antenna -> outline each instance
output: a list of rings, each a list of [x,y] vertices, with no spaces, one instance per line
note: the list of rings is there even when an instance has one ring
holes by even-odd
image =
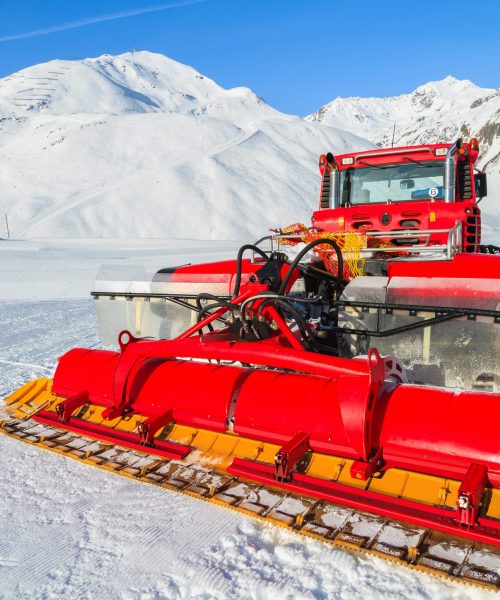
[[[394,123],[393,130],[391,146],[392,149],[394,146],[395,131],[396,127],[396,120]]]

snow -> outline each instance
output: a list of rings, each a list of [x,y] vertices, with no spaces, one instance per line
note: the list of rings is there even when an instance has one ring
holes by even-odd
[[[67,598],[125,600],[176,599],[218,600],[240,598],[259,600],[295,598],[317,600],[371,598],[454,599],[494,597],[484,590],[446,582],[374,557],[357,555],[252,519],[238,513],[187,496],[126,479],[0,436],[2,463],[0,474],[0,598]],[[51,375],[58,355],[73,346],[98,347],[96,323],[89,295],[92,275],[101,263],[162,265],[181,264],[188,256],[203,260],[234,256],[236,243],[165,240],[134,241],[129,247],[121,240],[63,240],[3,241],[0,246],[0,398],[30,378]]]
[[[233,241],[209,242],[183,239],[101,240],[84,239],[76,240],[22,240],[0,241],[0,300],[22,299],[27,300],[50,300],[64,298],[88,298],[101,265],[105,264],[112,269],[136,265],[144,266],[148,272],[153,273],[166,266],[177,266],[190,263],[199,263],[233,257],[242,243]]]
[[[158,54],[140,52],[76,61],[54,61],[34,66],[0,80],[0,180],[2,184],[0,236],[6,237],[3,220],[6,213],[12,238],[56,238],[143,238],[250,239],[259,237],[270,227],[285,226],[298,220],[309,222],[311,210],[318,205],[320,178],[316,163],[321,152],[341,152],[374,146],[370,141],[343,130],[314,123],[275,110],[247,88],[224,89],[195,70]]]

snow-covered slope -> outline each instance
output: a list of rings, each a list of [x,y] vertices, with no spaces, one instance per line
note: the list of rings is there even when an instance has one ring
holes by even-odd
[[[430,82],[419,87],[410,94],[384,98],[337,98],[306,118],[310,122],[316,122],[335,127],[341,127],[364,137],[381,146],[391,145],[394,131],[394,145],[408,145],[451,141],[459,137],[467,138],[478,137],[480,144],[480,155],[478,166],[486,171],[489,177],[489,190],[488,197],[481,206],[488,215],[485,219],[486,231],[494,229],[493,214],[497,215],[500,211],[497,205],[497,199],[500,195],[500,89],[483,89],[468,80],[458,80],[449,76],[440,81]],[[500,228],[498,215],[496,228]]]
[[[177,237],[215,239],[260,237],[267,227],[286,224],[301,219],[308,221],[311,209],[316,206],[319,183],[317,156],[325,150],[341,151],[371,147],[370,143],[348,132],[277,112],[247,88],[224,89],[193,69],[158,54],[141,52],[77,61],[54,61],[32,67],[0,80],[0,213],[7,213],[12,237]]]

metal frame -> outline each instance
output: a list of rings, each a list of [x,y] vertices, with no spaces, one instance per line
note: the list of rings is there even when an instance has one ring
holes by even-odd
[[[408,331],[426,327],[449,320],[462,317],[475,321],[478,317],[491,319],[492,324],[500,324],[500,311],[468,308],[458,308],[435,306],[399,304],[364,302],[338,300],[331,303],[338,308],[354,308],[363,313],[376,312],[379,317],[382,310],[384,314],[390,315],[396,312],[403,312],[410,316],[421,317],[422,321],[401,326],[380,332],[378,328],[374,331],[366,329],[356,329],[339,326],[334,328],[337,332],[374,337],[387,337]],[[377,326],[380,321],[377,317]]]
[[[395,312],[403,312],[415,317],[423,317],[421,321],[381,332],[377,330],[354,329],[339,326],[335,328],[338,332],[376,337],[386,337],[456,318],[464,317],[470,320],[475,320],[479,317],[491,319],[492,324],[500,324],[500,311],[470,308],[458,308],[439,306],[386,303],[365,302],[341,300],[332,300],[332,306],[339,308],[352,308],[364,313],[376,311],[380,315],[381,311],[389,315]],[[92,297],[97,300],[103,299],[110,300],[133,301],[137,299],[145,302],[156,301],[171,302],[196,312],[198,311],[197,307],[186,300],[195,300],[198,295],[181,295],[136,293],[122,292],[124,293],[91,292]],[[222,298],[230,300],[230,295]],[[220,316],[216,320],[225,321]],[[422,313],[429,315],[426,319]],[[301,302],[298,297],[294,301]]]
[[[366,232],[339,232],[334,234],[340,237],[351,235],[364,236],[368,239],[384,239],[389,237],[392,239],[423,238],[423,243],[418,245],[363,248],[359,251],[361,258],[370,258],[375,253],[393,254],[403,252],[416,253],[416,256],[395,257],[391,259],[399,261],[421,259],[424,255],[427,260],[451,260],[458,253],[462,251],[462,223],[458,220],[451,229],[415,230],[409,230]],[[280,251],[284,245],[279,242],[285,240],[296,239],[299,243],[302,238],[301,234],[280,234],[272,236],[267,236],[257,241],[255,245],[270,240],[269,252]],[[431,236],[435,234],[448,234],[446,244],[429,245]],[[255,254],[252,259],[255,263]]]

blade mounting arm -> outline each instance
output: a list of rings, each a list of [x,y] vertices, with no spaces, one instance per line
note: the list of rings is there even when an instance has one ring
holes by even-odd
[[[299,432],[280,449],[275,456],[275,476],[276,480],[282,482],[287,481],[291,481],[293,470],[300,459],[309,449],[309,436],[307,433]]]

